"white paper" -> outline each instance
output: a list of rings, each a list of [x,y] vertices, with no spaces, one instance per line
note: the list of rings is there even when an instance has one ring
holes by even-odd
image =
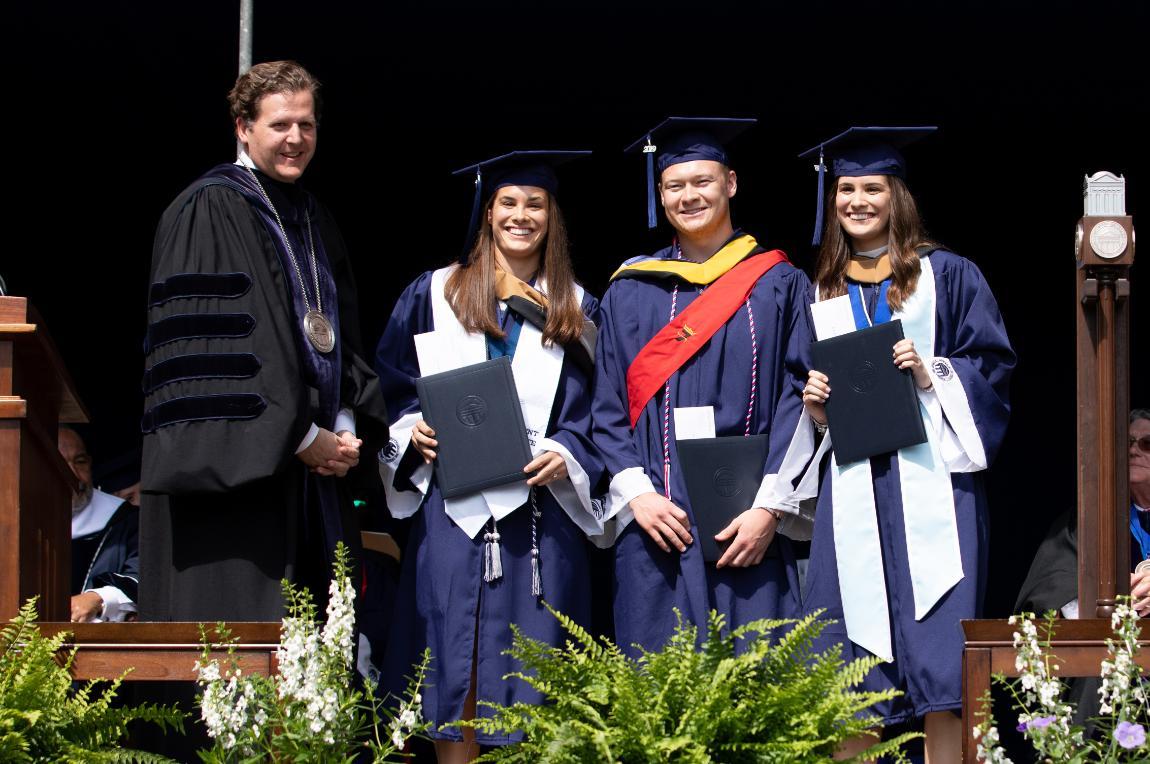
[[[835,298],[814,303],[810,305],[815,326],[815,332],[818,340],[823,340],[852,332],[856,330],[854,318],[849,296],[843,295]]]
[[[445,335],[438,330],[414,335],[414,339],[421,376],[425,376],[451,370],[452,356],[450,343]]]
[[[699,407],[683,407],[674,409],[676,440],[683,440],[709,438],[715,438],[715,423],[713,406],[701,406]]]

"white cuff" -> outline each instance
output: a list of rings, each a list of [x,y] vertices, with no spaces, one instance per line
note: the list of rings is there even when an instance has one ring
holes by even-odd
[[[95,592],[104,601],[104,607],[98,621],[111,622],[123,621],[128,614],[136,612],[136,604],[119,588],[111,586],[106,586],[87,590]]]
[[[650,479],[646,474],[642,467],[625,468],[611,479],[607,501],[607,511],[603,521],[616,517],[617,528],[620,533],[633,518],[633,513],[629,505],[630,501],[640,495],[650,492],[656,492]]]
[[[390,436],[388,444],[381,449],[378,455],[380,477],[384,487],[389,513],[395,518],[400,519],[412,516],[418,510],[429,487],[433,466],[422,462],[410,477],[410,481],[418,490],[414,491],[397,489],[394,485],[397,470],[407,450],[412,447],[410,440],[415,424],[423,418],[419,410],[403,416],[389,427]]]
[[[778,520],[777,532],[792,539],[802,541],[811,540],[813,532],[813,517],[808,517],[802,512],[798,498],[793,491],[783,491],[779,489],[781,482],[778,474],[773,473],[765,475],[751,506],[780,512]]]
[[[946,463],[952,472],[972,472],[987,469],[985,449],[978,431],[962,381],[948,359],[943,357],[933,357],[928,364],[928,370],[933,382],[933,389],[949,427],[953,432],[952,443],[947,447],[945,434],[940,440],[940,446]],[[949,454],[960,449],[963,457],[946,458]]]
[[[775,479],[768,484],[769,475],[765,477],[756,500],[767,502],[756,506],[767,506],[791,513],[805,515],[802,509],[803,500],[815,497],[819,489],[818,479],[821,460],[830,448],[831,441],[829,428],[824,434],[821,443],[815,449],[815,434],[816,424],[804,408],[799,417],[792,438]],[[764,495],[764,489],[773,488],[773,492]]]
[[[978,467],[968,457],[958,437],[947,420],[943,410],[941,401],[935,389],[924,390],[919,388],[917,392],[920,403],[926,413],[927,425],[934,433],[941,457],[950,472],[955,473],[980,471]]]
[[[797,510],[792,509],[789,499],[775,489],[779,482],[779,475],[775,473],[765,474],[751,506],[767,509],[776,509],[780,511],[790,513]]]
[[[1069,619],[1079,619],[1079,602],[1077,598],[1075,598],[1063,606],[1060,610],[1063,617]]]
[[[304,437],[301,441],[295,452],[298,455],[309,447],[314,441],[319,434],[320,428],[313,422]]]
[[[812,514],[801,510],[797,513],[793,513],[780,509],[783,513],[779,520],[776,532],[796,541],[810,541],[813,537],[813,526],[814,522],[813,511],[813,502],[804,502],[811,505]]]
[[[356,433],[356,421],[354,413],[350,408],[341,408],[336,415],[334,426],[334,432],[338,433],[347,430],[354,436]]]
[[[600,510],[598,515],[591,500],[589,479],[584,469],[565,446],[558,442],[549,438],[541,438],[537,443],[533,457],[549,451],[559,454],[563,458],[568,474],[567,479],[550,483],[547,487],[572,520],[589,537],[601,536],[604,530]]]

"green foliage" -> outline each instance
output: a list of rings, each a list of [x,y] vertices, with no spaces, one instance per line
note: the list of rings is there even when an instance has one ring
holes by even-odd
[[[32,598],[0,634],[0,761],[13,763],[63,761],[85,764],[89,762],[168,762],[164,757],[119,747],[130,721],[139,720],[182,732],[184,714],[162,706],[113,707],[112,702],[124,677],[108,682],[90,682],[75,689],[70,673],[75,651],[68,652],[61,662],[57,660],[68,635],[63,633],[47,639],[41,634],[36,624],[35,598]]]
[[[706,638],[699,647],[697,627],[679,617],[678,629],[663,649],[632,659],[610,641],[598,640],[566,616],[551,610],[571,637],[561,649],[524,637],[516,627],[511,654],[523,665],[523,671],[511,674],[535,687],[546,699],[541,705],[519,703],[506,707],[486,703],[493,716],[462,723],[488,733],[522,729],[525,742],[492,750],[481,761],[560,764],[678,762],[685,764],[763,762],[795,763],[828,761],[839,742],[864,734],[879,722],[866,711],[875,703],[894,697],[897,692],[869,693],[854,690],[879,660],[874,658],[844,664],[839,647],[815,654],[811,645],[827,624],[814,614],[801,620],[761,620],[727,631],[723,616],[711,612]],[[857,761],[887,754],[901,760],[901,747],[914,733],[871,746]]]

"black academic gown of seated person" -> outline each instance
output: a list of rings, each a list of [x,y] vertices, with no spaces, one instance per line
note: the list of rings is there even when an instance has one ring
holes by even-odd
[[[1053,521],[1037,551],[1017,599],[1014,612],[1032,612],[1039,616],[1050,610],[1058,611],[1078,597],[1077,586],[1077,514],[1068,510]],[[1131,573],[1142,558],[1142,552],[1135,538],[1131,537]],[[1091,617],[1089,612],[1080,612],[1080,617]]]
[[[238,165],[219,165],[184,191],[163,214],[153,252],[146,351],[143,475],[141,620],[278,620],[282,615],[281,578],[309,585],[322,604],[330,575],[331,552],[339,539],[358,549],[358,527],[350,510],[348,480],[310,473],[295,452],[313,424],[335,431],[337,411],[351,409],[367,455],[386,442],[386,413],[373,370],[360,358],[354,284],[343,239],[328,212],[305,190],[258,175],[287,232],[299,273],[289,257],[272,210],[249,170]],[[309,342],[303,330],[303,288],[314,311],[317,282],[324,312],[338,339],[333,350],[322,353]],[[357,469],[365,480],[376,474],[374,459]],[[315,271],[310,260],[314,241]]]
[[[106,601],[102,620],[123,620],[135,610],[138,597],[139,563],[138,536],[138,509],[127,502],[97,489],[81,514],[73,516],[72,559],[72,595],[94,590]],[[106,587],[113,588],[119,592],[108,592]],[[85,512],[94,513],[85,517]]]

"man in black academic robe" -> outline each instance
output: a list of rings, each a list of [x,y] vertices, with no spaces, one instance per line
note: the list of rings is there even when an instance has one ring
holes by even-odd
[[[259,64],[240,77],[228,98],[243,151],[238,162],[215,167],[180,194],[161,218],[153,252],[146,351],[143,473],[141,618],[145,620],[277,620],[284,614],[279,581],[284,578],[309,585],[322,603],[330,576],[331,552],[340,539],[358,550],[358,526],[352,515],[345,477],[358,463],[361,450],[386,441],[386,413],[374,373],[360,356],[354,284],[343,238],[327,210],[297,183],[315,151],[319,84],[294,61]]]

